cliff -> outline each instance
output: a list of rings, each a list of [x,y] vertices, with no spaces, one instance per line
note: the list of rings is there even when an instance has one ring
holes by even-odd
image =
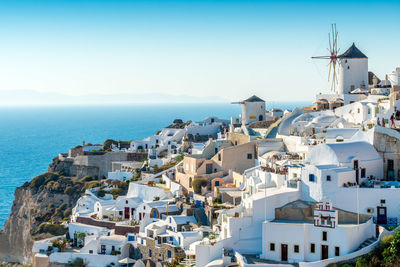
[[[0,261],[15,262],[30,264],[31,260],[31,252],[34,239],[40,239],[65,233],[66,229],[61,224],[71,213],[72,208],[85,189],[86,183],[70,177],[65,177],[55,173],[46,173],[36,177],[15,190],[15,199],[12,206],[11,214],[5,224],[3,229],[0,233]]]

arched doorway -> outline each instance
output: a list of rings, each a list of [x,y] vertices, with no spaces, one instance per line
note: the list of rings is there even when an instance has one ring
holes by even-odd
[[[263,121],[263,115],[259,115],[259,121]]]

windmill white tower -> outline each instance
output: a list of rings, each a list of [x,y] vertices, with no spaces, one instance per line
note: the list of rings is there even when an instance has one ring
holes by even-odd
[[[347,51],[342,54],[338,56],[339,67],[338,68],[338,83],[337,94],[348,94],[352,91],[358,88],[366,90],[368,89],[368,57],[359,50],[354,43]]]
[[[332,90],[336,92],[339,95],[345,95],[358,88],[363,89],[368,89],[368,57],[357,48],[354,43],[347,51],[340,55],[338,55],[339,50],[337,46],[338,42],[338,33],[336,29],[336,24],[332,24],[331,34],[329,33],[329,56],[321,56],[311,57],[314,59],[329,59],[329,70],[328,81],[332,81]],[[336,66],[338,66],[338,71],[336,71]]]

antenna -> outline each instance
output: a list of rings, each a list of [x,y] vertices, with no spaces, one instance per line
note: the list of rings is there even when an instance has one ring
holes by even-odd
[[[316,56],[311,58],[314,59],[329,59],[328,67],[329,66],[328,82],[331,81],[331,89],[332,91],[336,91],[337,79],[337,74],[336,67],[338,60],[338,53],[340,49],[337,48],[337,41],[338,33],[336,29],[336,24],[332,24],[331,27],[331,31],[328,35],[329,45],[328,51],[330,55],[326,56]]]

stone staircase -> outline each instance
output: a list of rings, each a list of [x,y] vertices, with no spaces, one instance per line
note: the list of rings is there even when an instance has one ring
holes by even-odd
[[[368,239],[363,242],[357,249],[358,250],[359,250],[363,248],[368,246],[373,243],[378,239],[374,237],[372,237]]]

